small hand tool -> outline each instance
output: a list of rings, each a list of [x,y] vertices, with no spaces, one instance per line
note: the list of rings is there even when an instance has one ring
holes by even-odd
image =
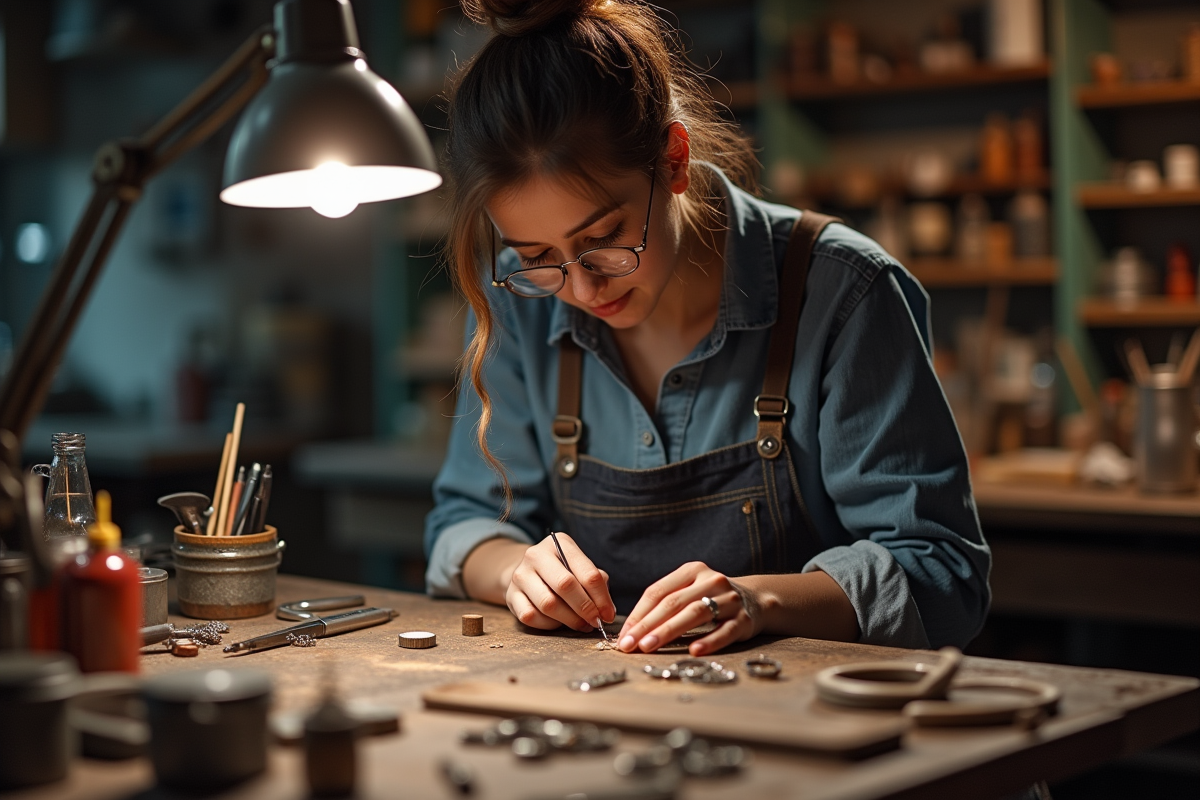
[[[231,653],[252,652],[291,644],[293,640],[303,636],[318,639],[337,634],[386,623],[398,615],[392,608],[366,608],[322,618],[314,618],[293,626],[229,645],[224,648],[224,652]]]
[[[173,511],[182,525],[195,535],[204,535],[204,529],[201,519],[204,511],[210,504],[209,498],[203,494],[192,492],[180,492],[160,497],[157,502],[161,506]]]
[[[556,548],[560,560],[563,565],[569,572],[573,572],[566,558],[565,553],[560,544],[554,531],[548,530],[547,532]],[[603,641],[611,647],[613,643],[608,636],[605,630],[601,618],[595,619],[595,625],[603,637]]]
[[[319,617],[318,612],[361,606],[365,605],[365,597],[361,595],[355,595],[294,601],[277,606],[276,615],[279,619],[295,621],[303,621]]]

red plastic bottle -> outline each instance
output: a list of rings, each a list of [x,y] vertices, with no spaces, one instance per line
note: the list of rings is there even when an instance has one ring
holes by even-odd
[[[139,671],[140,629],[142,614],[142,591],[137,564],[120,552],[121,529],[111,522],[111,497],[102,490],[96,496],[97,521],[88,527],[89,551],[66,565],[62,575],[63,626],[62,631],[63,649],[75,656],[83,672],[117,671],[134,672]]]

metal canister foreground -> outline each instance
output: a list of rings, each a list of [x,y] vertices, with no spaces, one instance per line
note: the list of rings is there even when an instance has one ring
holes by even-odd
[[[168,619],[168,598],[167,571],[160,569],[143,567],[138,569],[142,587],[143,611],[141,627],[145,627],[164,624]]]
[[[187,616],[200,619],[235,619],[259,616],[270,612],[274,608],[276,576],[286,543],[277,540],[277,529],[268,525],[262,533],[239,536],[201,536],[190,534],[181,526],[175,527],[175,541],[172,549],[176,568],[177,592],[180,611]]]
[[[150,756],[159,783],[164,786],[194,792],[225,787],[259,774],[265,769],[268,736],[267,717],[271,692],[271,679],[268,674],[255,670],[208,669],[164,674],[147,679],[143,691],[151,731]]]

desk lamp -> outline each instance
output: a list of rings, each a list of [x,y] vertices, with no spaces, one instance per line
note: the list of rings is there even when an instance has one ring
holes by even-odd
[[[432,148],[419,120],[395,89],[367,67],[348,0],[282,0],[275,5],[273,24],[260,28],[202,85],[140,138],[109,142],[97,150],[93,170],[94,191],[27,327],[0,395],[0,541],[27,551],[39,566],[34,575],[43,580],[48,566],[42,539],[39,481],[20,473],[21,439],[40,410],[67,343],[120,230],[149,178],[201,143],[244,108],[228,147],[220,199],[232,205],[273,208],[309,207],[329,217],[345,216],[360,204],[411,196],[441,185]]]

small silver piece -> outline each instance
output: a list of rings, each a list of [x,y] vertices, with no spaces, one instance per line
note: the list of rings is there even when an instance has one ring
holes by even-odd
[[[769,658],[763,654],[747,660],[745,664],[748,673],[753,677],[758,678],[773,679],[778,677],[782,670],[782,663],[777,660]]]
[[[701,598],[701,602],[707,607],[711,614],[712,620],[714,622],[718,621],[720,614],[720,610],[717,601],[712,598],[706,596]]]
[[[317,645],[318,640],[310,635],[304,634],[297,635],[295,634],[288,634],[286,639],[293,647],[313,647]]]
[[[627,677],[625,668],[611,672],[595,674],[582,679],[573,680],[568,683],[568,689],[585,692],[625,682]]]
[[[644,672],[652,677],[671,680],[673,679],[691,683],[700,683],[717,685],[731,683],[737,681],[737,672],[726,668],[719,662],[690,658],[681,660],[666,667],[647,665],[643,668]]]
[[[400,647],[408,649],[426,649],[436,646],[436,634],[424,631],[410,631],[401,633],[398,637]]]

